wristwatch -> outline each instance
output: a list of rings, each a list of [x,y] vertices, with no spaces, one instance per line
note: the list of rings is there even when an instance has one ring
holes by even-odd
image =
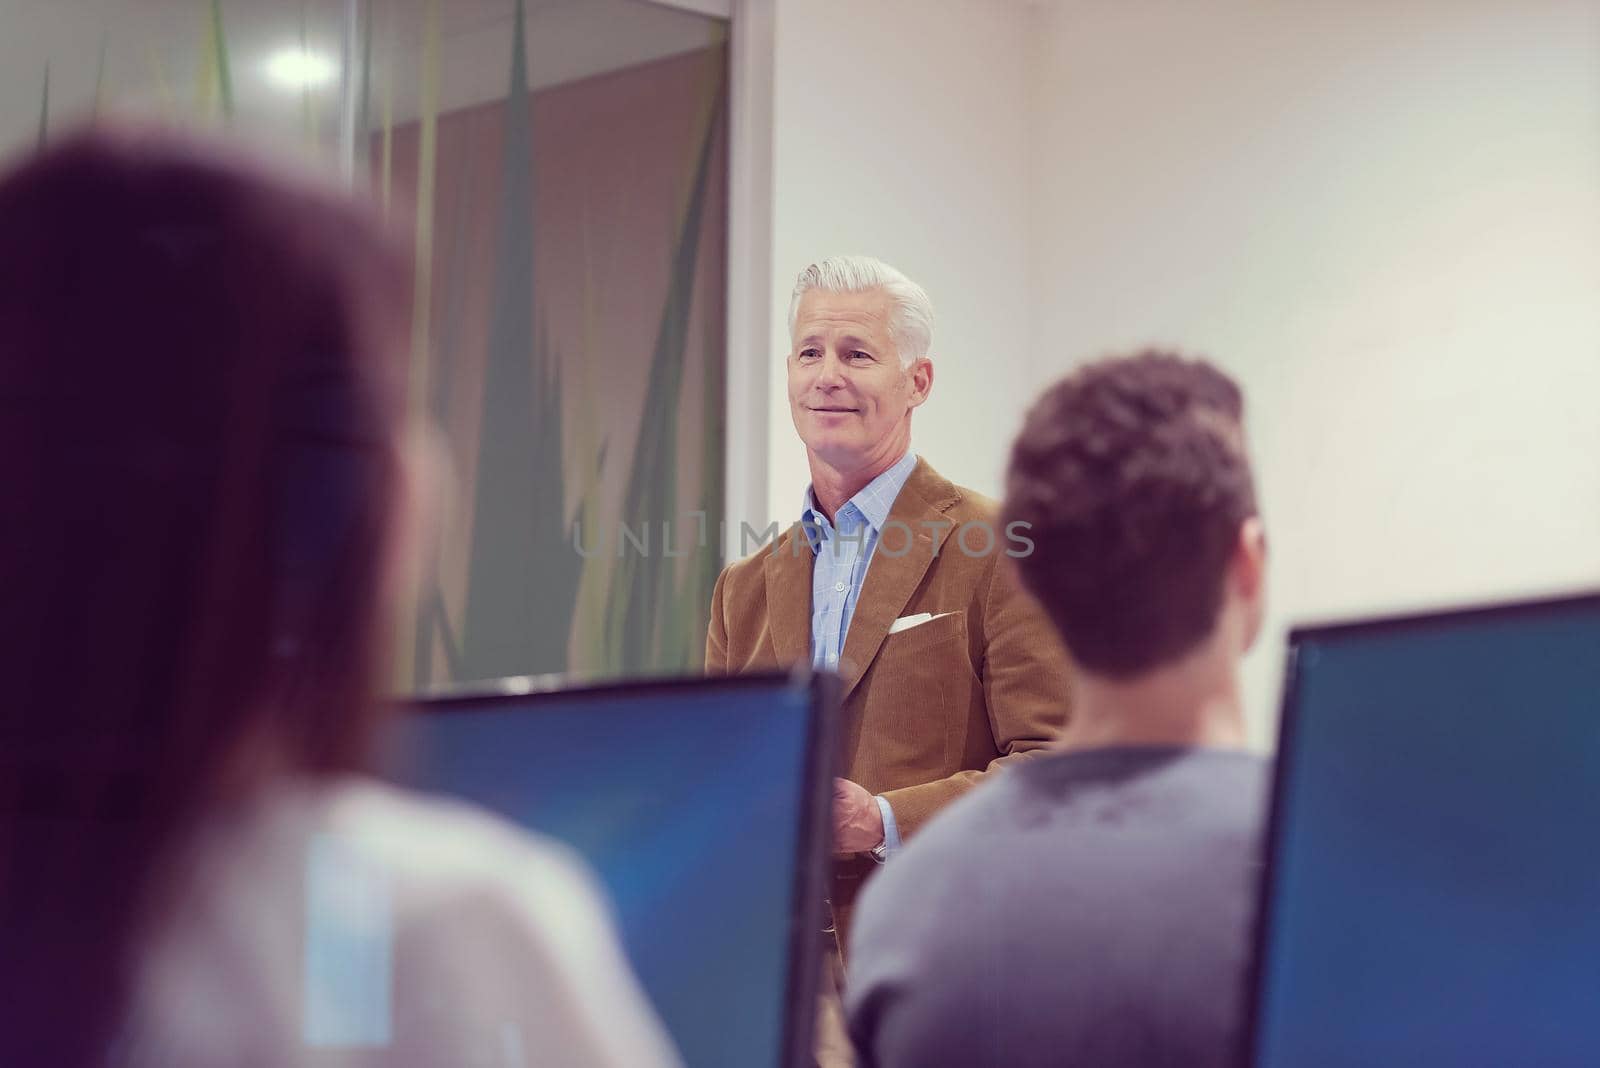
[[[875,861],[881,864],[887,860],[887,845],[886,840],[868,851]]]

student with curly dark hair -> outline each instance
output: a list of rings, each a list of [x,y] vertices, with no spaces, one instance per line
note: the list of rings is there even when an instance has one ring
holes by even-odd
[[[1048,388],[1030,412],[1011,453],[1004,521],[1025,525],[1033,550],[1016,561],[1022,579],[1055,624],[1078,668],[1074,713],[1049,756],[1016,767],[948,809],[867,892],[858,914],[850,1004],[852,1033],[865,1065],[1061,1065],[1205,1068],[1232,1064],[1238,1055],[1255,868],[1267,787],[1266,761],[1247,752],[1237,664],[1260,630],[1263,615],[1265,546],[1244,439],[1242,398],[1234,382],[1207,363],[1147,352],[1087,365]]]

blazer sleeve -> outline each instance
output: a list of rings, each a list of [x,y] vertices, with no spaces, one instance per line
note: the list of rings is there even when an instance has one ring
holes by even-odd
[[[1049,746],[1065,725],[1070,705],[1070,669],[1067,655],[1054,629],[1035,600],[1021,586],[1013,563],[1002,554],[995,554],[982,599],[983,653],[980,673],[987,717],[998,755],[982,770],[966,770],[933,782],[887,791],[882,795],[892,807],[902,840],[911,836],[940,809],[977,784],[991,771]]]
[[[726,622],[724,614],[724,588],[729,569],[723,568],[714,585],[707,634],[703,669],[706,675],[722,675],[728,672],[728,648]]]

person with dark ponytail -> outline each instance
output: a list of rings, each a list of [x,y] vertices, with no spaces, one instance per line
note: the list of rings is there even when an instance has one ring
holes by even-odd
[[[386,704],[380,697],[400,563],[416,550],[421,480],[405,422],[407,263],[360,207],[337,193],[168,133],[131,130],[83,134],[29,159],[0,180],[0,1064],[201,1066],[311,1064],[675,1064],[676,1057],[627,968],[589,877],[564,853],[468,807],[411,796],[364,777]]]

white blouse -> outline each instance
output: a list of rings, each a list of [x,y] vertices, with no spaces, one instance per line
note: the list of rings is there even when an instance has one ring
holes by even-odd
[[[429,799],[354,777],[327,783],[284,786],[206,825],[193,844],[182,891],[143,955],[118,1062],[167,1068],[378,1065],[397,1068],[678,1065],[678,1058],[620,951],[597,886],[572,853],[463,803]]]

